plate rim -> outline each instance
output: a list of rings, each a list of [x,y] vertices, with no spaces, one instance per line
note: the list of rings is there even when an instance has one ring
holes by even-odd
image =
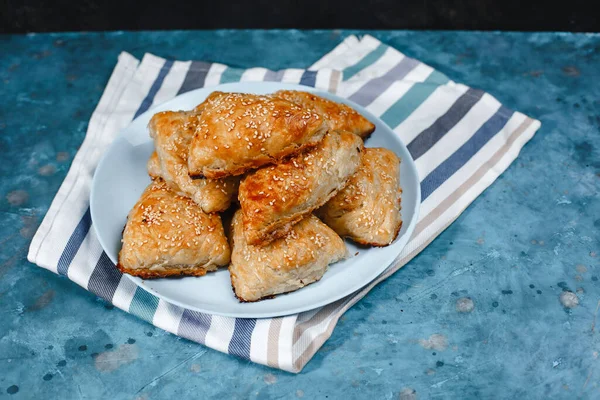
[[[402,159],[402,164],[408,163],[414,171],[417,178],[415,206],[412,218],[403,236],[398,239],[402,242],[389,262],[385,262],[385,268],[375,269],[376,273],[370,274],[368,278],[361,281],[361,283],[316,303],[312,303],[308,306],[299,306],[282,311],[260,312],[254,312],[250,315],[243,315],[238,312],[229,312],[203,308],[188,304],[164,295],[148,285],[144,279],[123,273],[132,282],[160,299],[177,306],[190,310],[208,314],[237,318],[265,318],[282,317],[316,309],[328,305],[362,289],[372,283],[391,265],[395,262],[398,256],[404,249],[411,238],[417,223],[420,212],[421,202],[421,189],[419,183],[419,177],[415,162],[406,145],[399,137],[395,136],[396,140],[404,149],[409,156]],[[265,83],[281,85],[281,89],[300,90],[315,93],[329,99],[347,104],[372,118],[376,119],[378,123],[382,124],[392,132],[394,131],[384,121],[353,101],[314,87],[289,83],[256,81],[254,82],[235,82],[200,88],[178,95],[164,102],[153,106],[129,122],[126,127],[122,128],[104,151],[94,171],[90,192],[90,212],[93,228],[104,252],[111,258],[102,234],[98,230],[98,225],[94,223],[97,208],[94,204],[95,193],[98,182],[97,173],[106,161],[111,150],[115,146],[122,140],[126,140],[125,134],[137,120],[145,118],[159,111],[170,104],[186,97],[194,97],[199,92],[207,92],[207,96],[211,91],[237,91],[226,89],[237,87],[241,84],[248,86],[264,87]],[[116,263],[112,258],[111,262]]]

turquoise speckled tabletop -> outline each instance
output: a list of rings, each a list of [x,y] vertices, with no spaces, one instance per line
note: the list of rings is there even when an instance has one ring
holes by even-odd
[[[275,69],[308,66],[354,31],[206,31],[202,32],[125,32],[0,36],[0,323],[0,398],[114,398],[137,399],[184,398],[333,398],[410,399],[441,398],[600,398],[600,336],[596,322],[600,304],[600,133],[600,35],[541,33],[408,32],[404,31],[368,32],[384,42],[439,69],[455,80],[490,92],[507,106],[541,120],[543,125],[516,162],[443,233],[429,247],[395,275],[381,284],[344,316],[329,341],[299,375],[274,370],[213,351],[160,330],[105,303],[73,283],[25,261],[30,240],[55,195],[84,136],[87,123],[121,50],[140,56],[147,51],[167,58],[211,60],[242,67],[262,65]]]

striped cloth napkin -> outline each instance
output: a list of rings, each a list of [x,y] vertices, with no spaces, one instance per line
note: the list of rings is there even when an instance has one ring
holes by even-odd
[[[28,258],[31,262],[66,277],[118,307],[172,333],[221,351],[269,366],[298,373],[329,337],[341,315],[380,282],[390,276],[414,257],[462,213],[464,209],[510,165],[524,145],[540,127],[540,122],[505,107],[489,94],[454,82],[429,66],[409,57],[369,36],[362,37],[350,36],[307,70],[289,69],[274,71],[263,68],[237,69],[220,64],[197,61],[173,61],[146,54],[141,62],[126,53],[122,53],[100,101],[90,121],[86,137],[48,212],[31,243]],[[102,154],[115,137],[131,120],[151,107],[189,90],[234,81],[278,81],[308,85],[343,96],[365,107],[384,121],[401,137],[415,159],[421,181],[422,195],[421,214],[413,236],[397,259],[376,280],[357,292],[325,307],[286,317],[266,319],[238,319],[205,314],[178,307],[148,293],[121,275],[102,250],[92,225],[89,208],[89,194],[94,170]]]

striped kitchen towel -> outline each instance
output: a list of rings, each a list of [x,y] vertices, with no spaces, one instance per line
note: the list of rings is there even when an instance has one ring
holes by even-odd
[[[350,36],[307,70],[293,69],[273,71],[262,68],[238,69],[219,64],[199,61],[171,61],[147,54],[141,62],[128,54],[122,53],[99,103],[91,118],[86,137],[48,212],[31,243],[28,258],[33,263],[65,276],[118,307],[170,332],[220,351],[283,370],[299,372],[331,334],[340,316],[374,287],[406,264],[446,228],[486,188],[506,169],[540,126],[540,122],[505,107],[489,94],[454,82],[429,66],[407,56],[369,36],[361,37]],[[102,154],[121,129],[142,112],[181,93],[201,87],[232,81],[278,81],[308,85],[349,98],[381,118],[401,137],[415,159],[421,181],[422,195],[421,215],[412,238],[397,259],[372,283],[355,293],[325,307],[291,316],[267,319],[238,319],[204,314],[179,307],[157,298],[122,276],[102,250],[92,226],[89,209],[89,193],[94,170]]]

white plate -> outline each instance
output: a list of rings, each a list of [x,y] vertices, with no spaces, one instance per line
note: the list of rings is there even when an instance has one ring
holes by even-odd
[[[368,147],[385,147],[395,152],[401,159],[401,184],[403,188],[402,206],[403,226],[397,239],[389,246],[381,248],[365,248],[346,242],[352,257],[344,261],[331,265],[321,280],[298,291],[255,303],[240,303],[233,295],[228,271],[223,269],[205,276],[170,279],[145,280],[127,275],[133,282],[153,294],[174,304],[196,311],[233,317],[258,318],[288,315],[316,308],[333,302],[356,291],[369,283],[389,266],[406,244],[416,224],[420,202],[420,187],[415,164],[406,147],[387,125],[360,106],[331,94],[317,92],[322,96],[350,105],[377,125],[376,130],[364,145]],[[154,113],[166,110],[188,110],[200,103],[213,91],[238,92],[264,94],[283,89],[316,91],[309,87],[271,82],[233,83],[188,92],[150,110],[136,118],[116,139],[104,155],[95,172],[90,199],[93,224],[102,247],[112,261],[116,263],[121,245],[120,241],[127,214],[150,181],[146,169],[146,162],[154,148],[146,126]]]

